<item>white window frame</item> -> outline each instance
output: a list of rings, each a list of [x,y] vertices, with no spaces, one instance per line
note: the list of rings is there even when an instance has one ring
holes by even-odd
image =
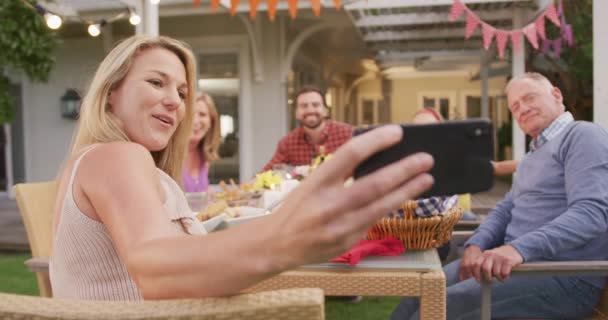
[[[457,99],[456,100],[457,92],[455,91],[422,91],[418,93],[418,103],[417,110],[422,110],[424,107],[424,98],[431,98],[435,99],[436,105],[434,108],[438,112],[440,112],[439,106],[437,102],[440,99],[444,98],[448,98],[449,102],[449,112],[448,119],[452,119],[454,117],[455,111],[457,107],[456,103]]]

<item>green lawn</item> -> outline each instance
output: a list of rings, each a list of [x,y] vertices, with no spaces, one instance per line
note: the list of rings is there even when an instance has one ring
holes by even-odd
[[[28,253],[12,253],[0,252],[0,292],[6,292],[29,295],[38,295],[38,289],[35,274],[29,271],[24,265],[23,262],[32,256]]]
[[[354,320],[363,319],[388,319],[393,309],[398,302],[398,298],[394,297],[365,297],[361,302],[356,304],[346,303],[329,298],[326,303],[326,320],[350,319]],[[38,289],[35,275],[24,266],[23,262],[32,256],[28,253],[20,253],[0,252],[0,292],[5,292],[30,295],[38,295]]]

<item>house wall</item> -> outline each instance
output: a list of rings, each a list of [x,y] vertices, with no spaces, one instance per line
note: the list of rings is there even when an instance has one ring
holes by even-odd
[[[391,98],[392,118],[393,122],[400,123],[410,122],[417,110],[422,107],[419,104],[419,94],[423,92],[449,92],[453,98],[453,102],[458,109],[461,115],[465,115],[465,107],[463,104],[463,95],[481,91],[481,85],[479,81],[469,81],[468,76],[450,76],[448,77],[429,77],[421,78],[393,79],[392,84],[392,100]],[[506,84],[506,78],[491,78],[489,81],[489,91],[501,95]]]
[[[56,177],[58,170],[68,151],[76,121],[62,118],[60,112],[60,100],[67,88],[74,88],[83,93],[93,73],[103,56],[103,48],[102,39],[89,37],[79,39],[64,39],[56,50],[56,64],[50,75],[48,83],[43,84],[31,83],[25,79],[23,89],[24,125],[26,176],[26,181],[34,181],[49,180]]]

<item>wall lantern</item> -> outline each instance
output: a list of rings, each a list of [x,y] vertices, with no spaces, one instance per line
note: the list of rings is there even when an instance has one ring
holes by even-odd
[[[68,119],[77,119],[79,114],[81,102],[81,98],[79,94],[76,90],[72,89],[67,89],[63,96],[62,96],[60,101],[61,111],[61,117]]]

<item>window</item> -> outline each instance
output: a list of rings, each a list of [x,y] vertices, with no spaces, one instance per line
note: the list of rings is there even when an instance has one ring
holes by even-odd
[[[453,102],[453,93],[449,92],[428,92],[419,94],[420,100],[419,109],[428,108],[432,108],[442,115],[444,119],[453,119],[458,118],[457,111]]]

